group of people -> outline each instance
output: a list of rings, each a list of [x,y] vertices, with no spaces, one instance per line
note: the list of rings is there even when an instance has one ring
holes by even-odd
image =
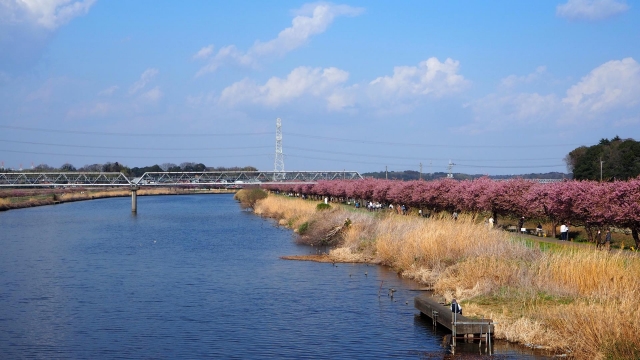
[[[373,202],[369,201],[366,205],[368,211],[379,211],[383,206],[381,203],[377,202]],[[356,203],[356,207],[358,208],[359,207],[359,203]]]
[[[606,231],[604,239],[602,237],[601,231],[598,230],[596,237],[598,247],[602,247],[611,243],[611,234],[610,229]],[[560,227],[560,240],[564,241],[568,241],[570,228],[566,221]],[[365,207],[370,211],[377,211],[383,208],[385,205],[378,202],[374,202],[368,201]],[[485,218],[484,224],[489,228],[493,230],[495,221],[493,217]],[[524,227],[525,217],[521,217],[518,222],[518,229],[525,234],[526,228]],[[402,205],[397,208],[398,213],[405,215],[409,212],[405,205]],[[538,223],[536,229],[536,234],[540,236],[543,234],[543,228],[541,223]],[[452,219],[457,222],[458,219],[458,212],[454,211],[452,214]],[[425,217],[421,208],[419,211],[419,216]],[[355,207],[359,209],[360,203],[355,201]],[[389,210],[394,210],[394,205],[389,204]]]
[[[366,207],[368,211],[378,211],[382,209],[387,207],[386,204],[383,204],[379,202],[375,202],[369,201],[366,203]],[[408,214],[408,208],[404,204],[400,205],[396,208],[394,208],[393,204],[389,204],[388,207],[389,210],[392,211],[396,210],[399,214],[406,215]],[[360,203],[356,201],[355,206],[356,208],[360,208]],[[422,215],[422,211],[420,209],[420,215]]]
[[[598,248],[605,247],[605,245],[608,249],[611,243],[612,239],[611,229],[607,229],[604,238],[602,236],[602,231],[597,229],[596,240],[596,247]],[[565,241],[569,241],[569,234],[570,228],[567,222],[563,222],[560,228],[560,240]],[[541,230],[542,226],[539,224],[537,229]]]

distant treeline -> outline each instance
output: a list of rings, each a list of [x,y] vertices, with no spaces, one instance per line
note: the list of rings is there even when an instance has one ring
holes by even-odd
[[[443,172],[429,173],[424,173],[420,174],[418,171],[406,170],[404,171],[374,172],[362,173],[361,175],[366,178],[397,180],[407,181],[423,179],[424,180],[435,180],[447,178],[447,173]],[[573,175],[557,172],[551,172],[547,173],[534,173],[519,175],[498,175],[488,176],[490,179],[509,179],[513,178],[532,179],[571,179]],[[454,179],[463,180],[472,180],[487,177],[487,175],[477,174],[470,174],[454,173],[453,175]]]
[[[179,165],[172,163],[164,163],[161,165],[155,165],[143,167],[135,167],[131,168],[117,162],[108,162],[104,164],[95,164],[85,165],[79,168],[69,163],[64,164],[58,168],[53,167],[46,164],[41,164],[31,169],[19,170],[0,169],[0,172],[93,172],[120,172],[128,176],[138,177],[142,175],[146,172],[190,172],[213,171],[258,171],[254,166],[236,167],[209,167],[202,163],[184,162]]]

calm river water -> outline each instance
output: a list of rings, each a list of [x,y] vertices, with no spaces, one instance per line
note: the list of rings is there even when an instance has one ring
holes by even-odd
[[[138,198],[138,215],[130,214],[130,198],[114,198],[0,212],[0,358],[81,359],[194,359],[207,358],[240,359],[397,358],[442,359],[448,352],[442,343],[443,332],[433,330],[430,321],[420,318],[413,306],[416,285],[398,278],[395,273],[377,266],[315,263],[280,260],[278,256],[310,253],[309,247],[294,244],[290,230],[276,227],[272,221],[241,210],[231,195],[146,196]],[[504,359],[543,359],[516,347],[499,342],[495,350]],[[478,344],[458,347],[469,356],[479,353]],[[386,295],[389,287],[397,289],[393,300]]]

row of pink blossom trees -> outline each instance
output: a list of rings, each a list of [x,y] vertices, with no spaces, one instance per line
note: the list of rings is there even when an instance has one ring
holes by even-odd
[[[638,232],[640,228],[640,177],[629,181],[602,182],[588,181],[567,181],[545,184],[519,179],[507,181],[495,181],[488,178],[461,181],[450,179],[434,181],[404,181],[369,179],[359,180],[343,180],[321,181],[316,184],[278,185],[270,185],[269,189],[308,195],[358,200],[362,203],[369,201],[398,204],[437,212],[441,211],[484,212],[492,214],[495,220],[500,216],[524,217],[552,223],[554,229],[558,223],[565,221],[584,226],[591,241],[593,241],[596,230],[611,227],[631,229],[636,246],[640,246]]]

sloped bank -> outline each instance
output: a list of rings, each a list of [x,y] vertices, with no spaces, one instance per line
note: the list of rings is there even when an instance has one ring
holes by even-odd
[[[462,299],[466,315],[493,318],[497,323],[496,337],[527,345],[541,347],[576,358],[610,359],[637,359],[640,355],[640,340],[635,336],[640,328],[639,299],[640,289],[637,280],[640,275],[640,262],[636,256],[629,254],[578,249],[543,252],[511,239],[504,232],[491,230],[474,222],[472,215],[462,214],[457,221],[436,217],[429,219],[391,214],[361,211],[335,204],[328,210],[316,210],[316,202],[271,195],[253,205],[256,214],[275,218],[280,224],[296,231],[300,241],[329,250],[325,258],[333,262],[371,262],[389,266],[404,276],[420,282],[448,300],[453,298]],[[337,238],[326,238],[327,230],[341,226],[348,217],[350,224]]]

